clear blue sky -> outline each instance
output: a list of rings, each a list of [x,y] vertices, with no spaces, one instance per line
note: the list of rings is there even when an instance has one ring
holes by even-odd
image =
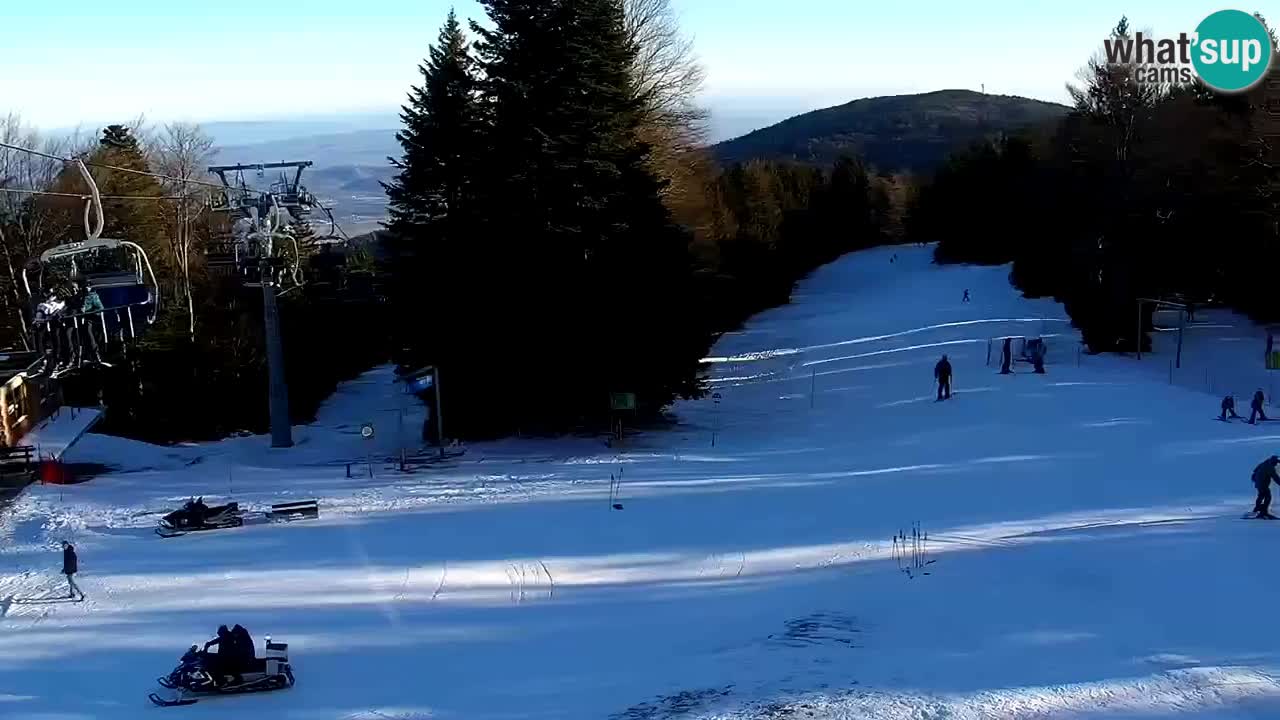
[[[481,16],[474,1],[420,0],[65,0],[32,3],[0,0],[0,113],[17,110],[32,124],[49,127],[131,118],[142,112],[156,121],[249,119],[395,108],[416,78],[416,67],[452,4],[464,18]],[[985,86],[988,92],[1064,101],[1064,87],[1123,12],[1135,27],[1168,36],[1191,29],[1221,4],[1168,0],[673,0],[708,72],[707,101],[715,107],[820,107],[866,96]],[[1280,19],[1280,0],[1267,0],[1259,5],[1238,7]]]

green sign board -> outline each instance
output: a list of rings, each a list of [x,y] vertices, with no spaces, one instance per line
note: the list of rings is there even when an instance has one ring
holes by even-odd
[[[621,410],[630,410],[634,411],[636,408],[636,397],[634,393],[610,393],[611,409],[616,411]]]

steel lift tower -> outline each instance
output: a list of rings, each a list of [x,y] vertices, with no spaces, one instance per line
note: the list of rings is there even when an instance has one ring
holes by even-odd
[[[261,287],[269,376],[269,407],[272,447],[284,448],[293,446],[277,296],[277,289],[285,283],[287,265],[292,265],[292,277],[296,284],[302,256],[291,228],[295,223],[304,222],[316,205],[315,199],[300,183],[303,170],[313,164],[309,161],[209,167],[209,172],[219,177],[225,189],[212,203],[213,210],[229,215],[231,229],[210,246],[209,264],[233,267],[246,287]],[[267,191],[251,189],[243,178],[246,171],[256,171],[261,178],[268,169],[294,170],[291,178],[283,172]],[[291,260],[282,252],[290,242],[295,250]]]

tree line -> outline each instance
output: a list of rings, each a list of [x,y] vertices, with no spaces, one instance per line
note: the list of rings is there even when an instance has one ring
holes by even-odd
[[[422,78],[403,107],[397,175],[388,185],[390,252],[386,267],[402,363],[439,365],[449,434],[468,437],[599,428],[609,419],[611,393],[634,393],[641,418],[654,418],[675,399],[701,396],[700,361],[716,337],[759,309],[787,301],[796,279],[846,251],[883,242],[890,234],[894,180],[872,174],[857,160],[843,159],[829,170],[763,162],[718,169],[703,146],[703,112],[694,103],[702,76],[665,0],[481,0],[488,22],[465,27],[451,12],[420,71]]]
[[[465,438],[600,429],[609,419],[611,393],[635,393],[638,420],[656,420],[675,398],[701,396],[701,360],[716,338],[761,309],[787,302],[796,280],[846,251],[899,240],[906,180],[878,172],[855,158],[841,158],[828,169],[767,161],[719,167],[706,147],[706,111],[696,103],[704,75],[666,0],[482,0],[488,23],[465,25],[451,12],[429,50],[403,109],[395,180],[387,185],[388,219],[373,257],[353,252],[332,256],[302,240],[304,286],[279,298],[293,418],[305,422],[336,384],[379,362],[440,366],[448,436]],[[11,115],[0,138],[54,155],[86,158],[107,199],[105,236],[125,237],[146,249],[159,279],[160,314],[114,366],[62,379],[69,403],[106,405],[105,430],[157,442],[215,439],[239,431],[264,432],[267,424],[265,352],[260,293],[213,267],[205,257],[227,221],[209,208],[206,171],[217,150],[198,125],[179,123],[152,128],[141,118],[86,136],[43,138]],[[18,277],[46,248],[83,237],[81,198],[0,194],[0,337],[10,348],[32,347],[32,299]],[[0,150],[0,186],[76,194],[86,192],[76,172],[53,160]],[[163,180],[126,171],[160,172]]]
[[[1263,134],[1266,82],[1243,94],[1221,95],[1198,83],[1138,83],[1139,65],[1109,61],[1099,53],[1082,69],[1080,83],[1069,86],[1074,108],[1062,121],[1016,136],[989,139],[955,155],[910,200],[905,224],[909,239],[938,240],[938,262],[1012,263],[1011,281],[1030,297],[1053,297],[1062,302],[1092,352],[1149,350],[1152,307],[1148,305],[1141,334],[1135,320],[1138,298],[1180,298],[1183,302],[1226,305],[1265,323],[1280,320],[1270,276],[1280,257],[1278,172],[1274,151]],[[1125,18],[1112,31],[1113,38],[1128,38],[1131,30]]]

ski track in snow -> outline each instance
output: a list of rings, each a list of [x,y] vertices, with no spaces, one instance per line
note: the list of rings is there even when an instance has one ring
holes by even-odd
[[[1178,383],[1169,385],[1167,358],[1078,357],[1071,328],[1058,304],[1022,298],[1007,285],[1007,268],[935,267],[925,247],[858,252],[821,269],[799,286],[792,304],[767,311],[721,339],[706,365],[710,387],[722,396],[677,404],[677,425],[637,434],[617,449],[591,438],[514,439],[471,446],[463,457],[400,474],[390,460],[418,437],[422,409],[406,405],[385,367],[341,386],[289,450],[270,450],[261,436],[165,448],[90,434],[67,460],[107,464],[114,472],[75,486],[32,486],[0,515],[0,718],[135,718],[147,711],[307,720],[581,718],[633,720],[810,718],[911,720],[1280,717],[1280,656],[1245,621],[1275,604],[1276,528],[1238,519],[1252,498],[1248,471],[1280,442],[1269,426],[1212,423],[1225,376],[1251,393],[1263,333],[1232,314],[1208,311],[1187,338]],[[235,621],[289,643],[299,684],[284,692],[210,700],[179,710],[150,709],[144,697],[188,645]],[[321,518],[160,539],[152,532],[158,516],[194,494],[259,512],[274,502],[318,498]],[[987,340],[1009,333],[1050,337],[1049,374],[1001,376],[986,364]],[[58,542],[66,538],[79,548],[85,602],[64,602]],[[944,351],[956,367],[954,400],[935,403],[930,369]],[[610,475],[619,478],[617,511],[610,508]],[[359,436],[365,421],[379,428],[372,442]],[[1157,351],[1177,341],[1163,333]]]

